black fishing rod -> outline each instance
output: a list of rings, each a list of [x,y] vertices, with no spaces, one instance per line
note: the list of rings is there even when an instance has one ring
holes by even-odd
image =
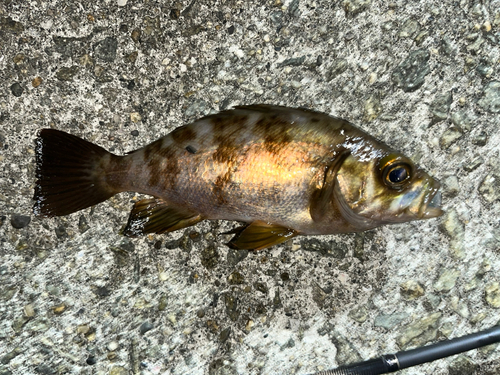
[[[320,372],[314,375],[377,375],[390,373],[414,366],[433,361],[488,345],[500,342],[500,325],[495,327],[479,332],[418,348],[405,351],[401,351],[394,354],[384,355],[378,358],[345,366],[330,370]]]

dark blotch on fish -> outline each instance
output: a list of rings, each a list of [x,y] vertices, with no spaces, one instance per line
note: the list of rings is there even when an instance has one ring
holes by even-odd
[[[256,132],[262,133],[264,140],[264,146],[267,151],[271,153],[277,153],[289,143],[293,140],[288,133],[288,131],[290,128],[290,124],[285,121],[277,116],[272,116],[269,118],[264,118],[259,120],[255,125]]]
[[[192,154],[196,154],[197,150],[192,146],[189,145],[184,148],[188,151],[188,152]]]
[[[196,134],[195,131],[188,127],[180,127],[170,133],[174,141],[180,143],[184,143],[192,140],[196,138]]]
[[[231,173],[232,172],[228,171],[227,172],[218,176],[217,177],[214,184],[212,191],[216,198],[219,205],[222,205],[228,202],[227,201],[225,194],[225,190],[227,186],[231,181]]]

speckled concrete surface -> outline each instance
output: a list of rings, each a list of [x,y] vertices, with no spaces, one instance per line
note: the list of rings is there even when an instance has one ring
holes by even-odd
[[[467,1],[388,2],[375,0],[315,1],[300,0],[228,1],[29,1],[0,1],[0,257],[0,374],[303,374],[488,328],[500,321],[500,159],[500,1]],[[79,135],[119,154],[131,151],[204,114],[242,104],[263,103],[308,107],[347,119],[411,157],[443,183],[446,216],[438,219],[383,228],[361,234],[303,238],[257,253],[229,250],[223,245],[229,238],[221,233],[232,228],[235,223],[209,222],[175,233],[128,240],[118,235],[131,207],[132,193],[119,195],[91,209],[56,219],[38,219],[31,214],[34,173],[34,141],[38,129],[52,127]],[[407,370],[401,374],[497,374],[500,367],[500,348],[493,346]]]

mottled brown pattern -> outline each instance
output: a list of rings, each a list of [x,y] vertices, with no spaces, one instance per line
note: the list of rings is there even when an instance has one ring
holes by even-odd
[[[182,127],[175,129],[171,134],[173,140],[178,143],[182,143],[190,141],[196,138],[196,132],[192,129],[191,128],[186,126],[182,126]]]
[[[155,141],[144,148],[144,160],[147,164],[148,163],[151,157],[151,155],[158,153],[161,148],[162,148],[163,141],[164,140],[160,139],[156,141]]]
[[[227,203],[227,194],[228,187],[231,183],[233,174],[237,169],[239,164],[244,158],[244,145],[237,142],[237,138],[240,133],[245,130],[249,117],[245,115],[239,116],[215,116],[211,119],[214,137],[214,143],[217,147],[215,151],[212,155],[212,159],[216,163],[222,164],[227,168],[226,172],[221,174],[215,179],[212,192],[216,198],[219,205],[223,205]]]
[[[163,169],[157,169],[157,171],[161,171],[160,173],[165,179],[166,184],[166,188],[173,188],[177,182],[178,176],[181,171],[179,164],[179,157],[174,146],[169,146],[161,149],[158,153],[160,160],[164,159],[166,160],[165,165]]]
[[[109,158],[103,158],[99,165],[98,173],[102,173],[105,177],[105,182],[112,190],[116,191],[120,191],[121,186],[125,184],[127,179],[131,172],[132,164],[132,160],[119,157],[114,155],[110,155]]]
[[[249,119],[248,115],[229,115],[226,113],[217,114],[212,116],[207,117],[213,125],[214,132],[222,133],[228,130],[228,128],[235,127],[243,127]]]
[[[216,177],[212,191],[212,192],[215,196],[218,204],[222,205],[226,203],[227,203],[227,199],[224,192],[225,192],[227,186],[231,181],[232,173],[230,169],[225,173],[220,175]]]
[[[152,155],[147,161],[147,165],[148,173],[149,177],[148,182],[150,186],[156,186],[159,184],[160,174],[159,175],[158,171],[160,168],[161,161],[159,157],[156,155]]]
[[[148,172],[148,182],[150,186],[158,186],[162,178],[164,178],[169,188],[173,187],[177,179],[177,176],[180,171],[178,164],[178,158],[175,153],[175,150],[173,146],[162,147],[163,143],[161,139],[147,146],[144,150],[144,160],[146,164]],[[162,163],[164,166],[162,169]]]
[[[231,164],[240,156],[241,145],[237,145],[236,142],[237,133],[245,124],[248,119],[248,116],[236,116],[232,122],[230,117],[220,116],[215,116],[212,120],[214,138],[214,142],[217,148],[212,157],[215,162]]]
[[[225,163],[229,164],[234,162],[240,154],[240,148],[232,144],[228,141],[220,144],[212,156],[213,160],[218,163]]]
[[[264,140],[263,144],[266,151],[275,154],[277,154],[290,143],[294,140],[288,133],[291,124],[276,115],[273,116],[261,118],[255,125],[255,133],[263,135]]]

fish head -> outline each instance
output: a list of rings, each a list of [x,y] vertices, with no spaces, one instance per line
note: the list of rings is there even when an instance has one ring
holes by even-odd
[[[337,174],[336,200],[345,218],[355,226],[375,227],[383,224],[398,223],[437,217],[442,215],[441,202],[440,183],[418,167],[408,158],[396,152],[384,152],[372,158],[361,158],[354,154],[349,155],[342,164]]]

